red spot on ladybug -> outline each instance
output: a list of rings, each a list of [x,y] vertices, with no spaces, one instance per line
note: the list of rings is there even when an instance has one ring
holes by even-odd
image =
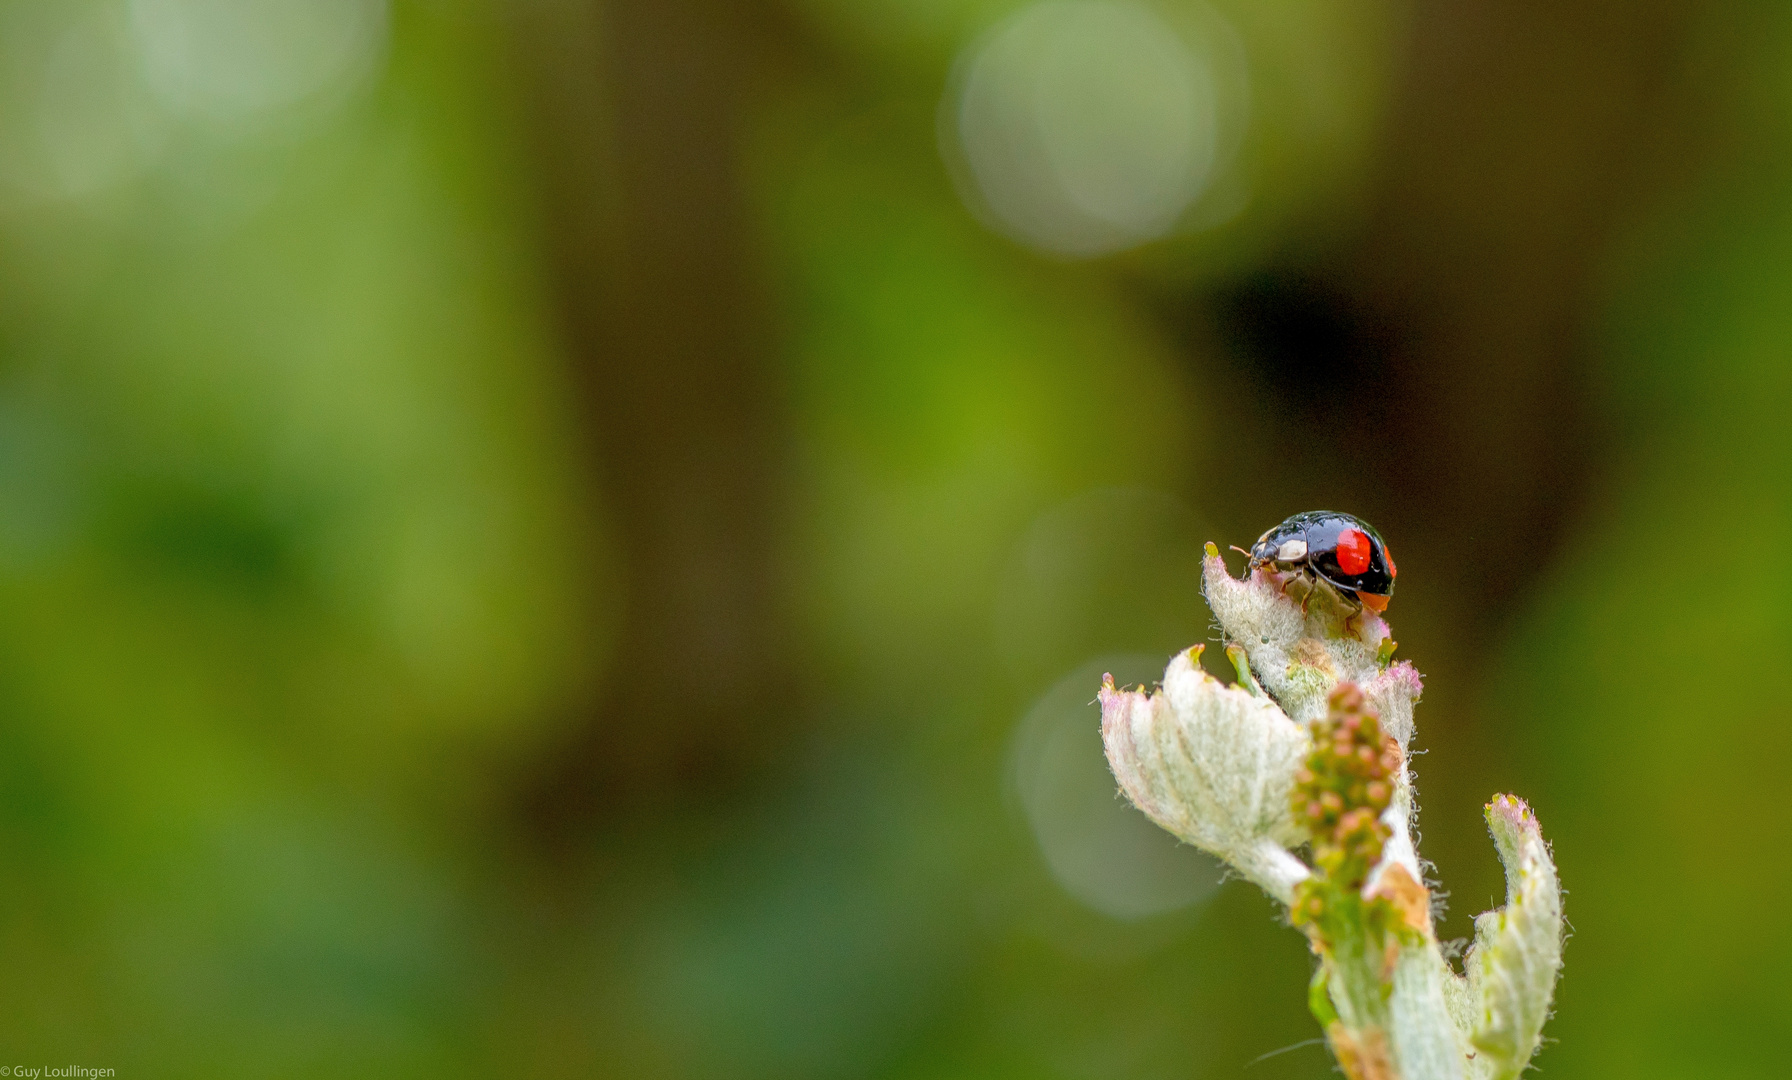
[[[1348,575],[1360,575],[1366,573],[1370,567],[1372,550],[1370,538],[1363,531],[1355,529],[1346,529],[1338,537],[1336,552],[1338,563],[1341,570]]]
[[[1384,541],[1382,547],[1382,551],[1390,579],[1397,578],[1397,568],[1391,554],[1391,550]]]

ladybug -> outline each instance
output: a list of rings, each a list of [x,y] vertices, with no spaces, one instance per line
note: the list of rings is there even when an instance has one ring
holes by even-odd
[[[1373,612],[1386,610],[1398,570],[1384,540],[1369,524],[1352,515],[1328,510],[1295,514],[1262,535],[1249,552],[1251,570],[1267,566],[1317,577]]]

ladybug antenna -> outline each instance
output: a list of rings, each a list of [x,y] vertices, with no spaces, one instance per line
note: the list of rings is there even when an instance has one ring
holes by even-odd
[[[1252,558],[1252,553],[1245,549],[1241,548],[1236,545],[1229,545],[1230,549],[1244,555],[1248,559]]]

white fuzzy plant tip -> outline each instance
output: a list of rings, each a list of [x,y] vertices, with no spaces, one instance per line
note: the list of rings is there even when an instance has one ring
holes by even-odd
[[[1432,898],[1413,839],[1416,802],[1409,753],[1422,680],[1411,664],[1397,660],[1386,612],[1396,570],[1380,534],[1350,514],[1316,512],[1293,516],[1254,544],[1242,578],[1233,578],[1215,545],[1207,544],[1203,587],[1237,679],[1228,685],[1202,669],[1200,644],[1173,657],[1158,688],[1122,689],[1106,678],[1099,690],[1106,757],[1125,797],[1165,830],[1220,859],[1288,908],[1290,922],[1306,935],[1316,961],[1308,1002],[1341,1069],[1350,1080],[1507,1080],[1523,1073],[1537,1049],[1562,961],[1562,904],[1556,869],[1533,812],[1514,796],[1498,795],[1485,811],[1509,883],[1506,906],[1477,918],[1475,941],[1459,974],[1445,958],[1433,931]]]

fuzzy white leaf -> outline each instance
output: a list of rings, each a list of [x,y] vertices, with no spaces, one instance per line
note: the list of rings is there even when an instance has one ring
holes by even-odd
[[[1310,748],[1310,736],[1267,698],[1221,684],[1199,668],[1198,647],[1178,655],[1167,667],[1161,692],[1123,691],[1106,682],[1100,693],[1104,743],[1111,768],[1127,796],[1154,821],[1182,839],[1229,862],[1238,872],[1287,904],[1292,898],[1294,886],[1310,872],[1284,848],[1302,837],[1289,806],[1294,777]]]
[[[1384,620],[1366,609],[1349,613],[1347,618],[1331,603],[1304,605],[1290,598],[1267,574],[1254,572],[1239,580],[1231,577],[1218,553],[1211,550],[1203,562],[1204,592],[1227,639],[1244,646],[1255,675],[1293,720],[1306,725],[1326,715],[1328,697],[1340,682],[1356,682],[1380,716],[1383,728],[1405,748],[1413,732],[1413,705],[1423,688],[1416,670],[1404,662],[1382,667],[1379,651],[1390,633]]]
[[[1549,1014],[1555,984],[1562,961],[1562,904],[1557,872],[1535,816],[1524,802],[1512,796],[1499,796],[1486,807],[1486,817],[1507,876],[1508,896],[1506,906],[1476,918],[1476,941],[1465,962],[1476,1013],[1473,1037],[1487,1080],[1511,1080],[1522,1073],[1537,1048],[1542,1027]]]

